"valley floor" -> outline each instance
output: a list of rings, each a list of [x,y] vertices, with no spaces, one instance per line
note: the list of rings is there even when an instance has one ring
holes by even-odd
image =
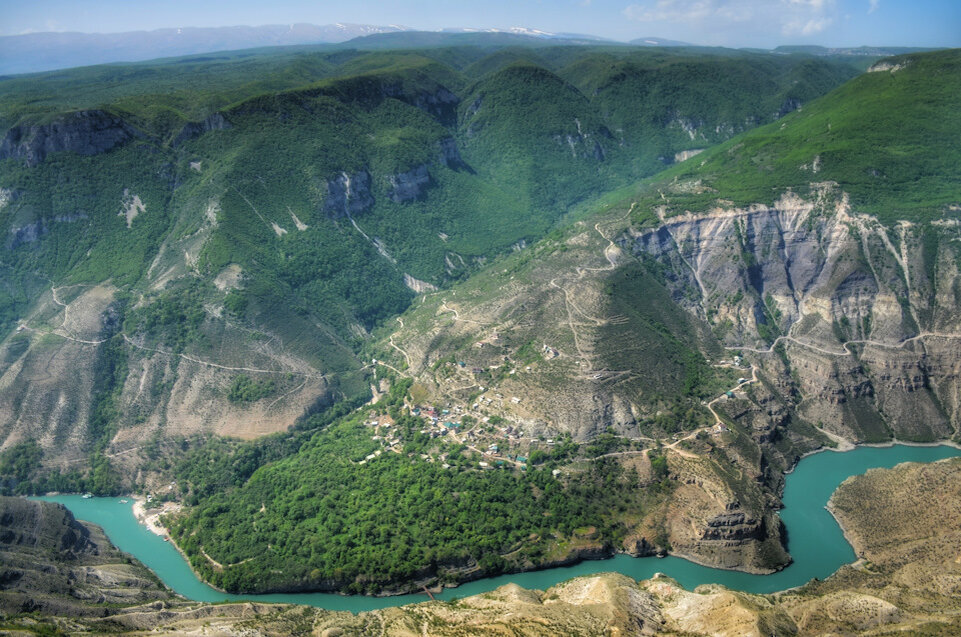
[[[541,592],[508,585],[489,593],[452,602],[431,602],[358,614],[324,611],[307,607],[250,603],[213,606],[172,600],[104,611],[92,600],[80,603],[81,612],[65,616],[25,614],[16,607],[17,596],[6,589],[0,595],[6,615],[0,627],[12,634],[28,634],[51,626],[68,633],[100,631],[146,634],[158,630],[226,635],[296,634],[335,635],[640,635],[645,634],[739,636],[849,634],[869,635],[912,634],[949,635],[961,630],[961,560],[958,552],[961,514],[961,459],[924,464],[903,464],[893,469],[878,469],[847,480],[832,498],[831,507],[861,559],[823,581],[816,580],[800,588],[764,596],[745,594],[709,584],[688,592],[666,576],[636,582],[622,575],[608,574],[577,578]],[[5,543],[4,554],[17,550]]]

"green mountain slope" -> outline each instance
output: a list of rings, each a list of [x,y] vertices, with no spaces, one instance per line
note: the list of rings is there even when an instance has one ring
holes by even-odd
[[[462,455],[463,446],[452,440],[444,442],[418,432],[425,424],[402,407],[408,384],[398,384],[376,409],[364,409],[314,435],[289,457],[258,469],[236,489],[190,494],[198,505],[175,525],[173,535],[190,556],[192,565],[209,581],[233,591],[306,590],[341,590],[372,593],[387,590],[416,590],[418,580],[441,582],[532,567],[547,559],[570,560],[581,554],[609,554],[609,545],[624,536],[627,527],[618,511],[630,508],[636,515],[658,501],[663,491],[638,489],[639,475],[625,476],[615,464],[598,463],[593,470],[561,481],[546,468],[525,472],[477,470],[477,461]],[[200,453],[184,462],[181,478],[195,487],[228,479],[235,464],[229,455]],[[369,425],[371,421],[394,421],[392,434],[406,441],[401,454],[385,450],[370,434],[387,429]],[[233,567],[219,569],[201,555],[200,550]],[[249,508],[254,501],[268,503],[258,510]],[[212,457],[218,462],[197,462]]]
[[[564,218],[579,215],[600,195],[660,169],[693,143],[704,146],[781,114],[767,104],[781,104],[796,79],[815,67],[825,84],[799,84],[803,102],[854,72],[842,64],[824,66],[805,58],[711,51],[699,62],[687,53],[639,52],[629,47],[552,47],[519,50],[509,37],[502,46],[482,37],[470,45],[396,51],[343,49],[240,52],[154,63],[109,66],[1,80],[0,221],[5,247],[0,284],[0,327],[3,331],[0,437],[8,447],[26,440],[41,440],[51,472],[94,465],[116,469],[100,452],[135,467],[143,458],[129,452],[196,433],[254,437],[287,428],[298,419],[341,400],[353,405],[371,395],[370,335],[407,309],[417,295],[468,277],[491,259],[539,240]],[[695,105],[675,98],[590,87],[587,74],[614,58],[617,76],[637,91],[653,73],[662,88],[681,67]],[[708,90],[718,77],[747,75],[770,77],[768,82],[736,84],[747,105],[759,90],[766,95],[762,115],[730,106],[730,92]],[[675,130],[679,121],[696,121],[697,130],[719,131],[693,140]],[[698,362],[674,360],[670,378],[697,374]],[[97,478],[97,491],[119,488],[121,472]],[[643,122],[630,122],[634,99],[644,100]]]
[[[641,54],[568,49],[546,69],[521,56],[471,52],[449,67],[428,54],[330,56],[343,72],[300,87],[238,99],[187,129],[154,121],[149,134],[108,109],[88,115],[56,115],[16,127],[4,139],[9,271],[45,293],[4,346],[3,417],[14,489],[86,487],[109,493],[125,483],[111,462],[144,469],[166,488],[173,476],[189,509],[172,524],[175,538],[204,577],[231,590],[307,589],[389,591],[624,552],[637,555],[667,550],[717,566],[767,571],[789,562],[777,511],[784,473],[803,453],[841,442],[928,441],[959,437],[957,338],[961,338],[956,147],[961,124],[952,95],[961,75],[958,51],[906,56],[850,82],[771,124],[722,140],[793,109],[801,96],[826,90],[847,71],[806,58],[721,55],[691,61],[690,52]],[[90,454],[96,471],[45,474],[15,461],[14,449],[43,454],[43,445],[10,446],[24,433]],[[92,142],[78,146],[53,134],[78,117]],[[254,437],[293,422],[293,411],[310,413],[292,429],[245,443],[191,433]],[[675,160],[680,164],[632,188],[614,188]],[[730,80],[731,92],[707,90],[720,77]],[[39,427],[12,414],[43,414]],[[680,162],[702,144],[721,144]]]
[[[808,193],[812,182],[836,182],[858,209],[875,214],[888,223],[897,219],[933,220],[961,201],[961,159],[958,148],[961,113],[956,107],[956,96],[961,90],[961,57],[956,50],[891,58],[875,65],[870,71],[775,124],[767,125],[671,170],[663,176],[681,185],[673,187],[670,208],[671,212],[703,208],[714,199],[726,199],[737,205],[773,202],[787,189]]]

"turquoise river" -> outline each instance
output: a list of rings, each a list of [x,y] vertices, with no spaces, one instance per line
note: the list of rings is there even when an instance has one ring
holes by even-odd
[[[637,558],[621,555],[606,560],[588,561],[572,566],[478,580],[445,591],[435,597],[443,600],[483,593],[511,582],[530,589],[543,589],[576,576],[615,571],[636,579],[650,578],[657,572],[665,573],[689,589],[705,583],[719,583],[731,588],[754,593],[766,593],[799,586],[814,578],[826,578],[842,565],[855,560],[855,555],[834,518],[825,508],[830,495],[848,477],[876,467],[891,467],[902,462],[929,462],[961,455],[961,449],[948,446],[917,446],[897,445],[886,447],[860,447],[848,452],[824,452],[805,457],[787,478],[783,500],[785,506],[780,514],[788,530],[788,548],[795,562],[782,571],[769,575],[755,575],[706,567],[675,557],[657,558]],[[303,594],[231,595],[216,590],[199,581],[177,549],[138,523],[132,512],[132,503],[121,503],[119,498],[83,498],[75,494],[40,498],[65,504],[77,518],[99,524],[120,549],[134,556],[151,569],[172,589],[187,598],[200,601],[252,600],[304,604],[335,610],[358,612],[427,600],[424,594],[387,597],[348,596],[318,593]]]

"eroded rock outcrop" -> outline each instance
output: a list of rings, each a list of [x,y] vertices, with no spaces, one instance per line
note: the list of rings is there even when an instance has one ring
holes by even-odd
[[[425,111],[446,125],[453,125],[457,118],[457,108],[460,102],[460,98],[446,87],[438,86],[432,91],[420,91],[409,94],[402,85],[386,84],[383,89],[384,96],[397,98]]]
[[[342,172],[326,182],[327,196],[323,206],[324,212],[330,217],[336,219],[359,214],[369,209],[375,203],[370,190],[371,174],[365,170],[360,170],[352,173]]]
[[[454,137],[448,137],[438,141],[438,149],[439,153],[438,158],[441,164],[451,169],[458,170],[468,168],[461,156]]]
[[[176,147],[187,141],[198,137],[208,132],[218,130],[224,130],[232,128],[230,122],[220,113],[214,113],[200,122],[187,122],[171,143],[172,146]]]
[[[10,228],[6,243],[6,247],[11,250],[25,244],[34,243],[50,232],[51,225],[55,223],[71,223],[88,218],[88,215],[81,213],[68,215],[58,215],[51,218],[43,218],[27,224]]]
[[[397,204],[411,201],[421,198],[431,182],[431,177],[427,164],[421,164],[403,172],[387,176],[388,188],[388,197]]]
[[[612,136],[605,127],[601,126],[595,131],[586,131],[578,118],[573,121],[577,130],[567,133],[554,135],[553,139],[557,144],[568,147],[573,157],[589,158],[602,163],[606,158],[606,154],[597,137],[602,137],[610,140]]]
[[[110,543],[99,527],[79,522],[64,506],[54,503],[30,501],[20,498],[0,497],[0,608],[4,613],[39,612],[46,615],[103,616],[107,605],[131,604],[171,597],[154,576],[139,564],[133,563]]]
[[[661,274],[679,304],[711,323],[715,334],[729,348],[757,355],[758,363],[782,380],[785,396],[803,397],[798,413],[805,419],[854,440],[881,440],[892,436],[927,440],[952,436],[961,426],[957,396],[961,388],[961,365],[954,354],[961,328],[961,314],[955,290],[959,283],[958,263],[961,251],[938,226],[921,227],[906,221],[887,227],[873,217],[852,212],[845,196],[827,183],[810,200],[788,193],[772,206],[754,206],[743,209],[717,209],[702,215],[687,214],[666,219],[656,230],[625,234],[619,244],[642,258],[652,258],[665,267]],[[784,367],[773,354],[775,344],[782,353]]]
[[[9,129],[0,143],[0,159],[22,159],[29,165],[35,165],[43,161],[48,154],[55,152],[68,151],[83,155],[96,155],[113,149],[144,135],[119,117],[101,110],[94,109],[74,112],[56,117],[53,121],[43,124],[21,124]]]

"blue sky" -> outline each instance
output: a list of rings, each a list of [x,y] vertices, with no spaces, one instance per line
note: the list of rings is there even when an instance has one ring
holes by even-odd
[[[588,33],[620,40],[654,36],[708,45],[772,47],[781,44],[797,43],[836,46],[879,45],[930,46],[961,46],[961,0],[466,0],[236,0],[229,2],[218,0],[0,0],[0,32],[5,35],[41,31],[115,32],[166,27],[282,24],[290,22],[396,24],[430,30],[451,27],[505,28],[519,25],[557,32]]]

